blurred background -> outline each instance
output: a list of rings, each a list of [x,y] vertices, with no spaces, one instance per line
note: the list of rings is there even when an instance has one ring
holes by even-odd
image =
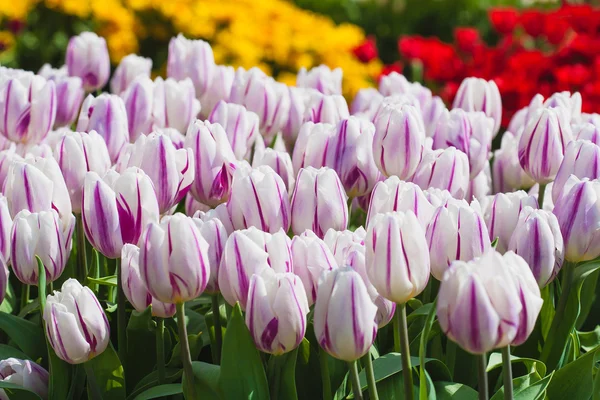
[[[560,90],[581,91],[584,101],[584,111],[597,110],[600,103],[600,8],[597,1],[470,0],[144,0],[0,0],[0,65],[37,71],[45,62],[57,67],[62,65],[69,36],[91,29],[106,38],[114,68],[126,54],[137,53],[152,59],[156,75],[164,74],[169,39],[179,33],[191,38],[201,38],[212,44],[217,63],[245,67],[257,66],[285,83],[294,84],[297,71],[302,66],[309,68],[321,64],[342,68],[344,72],[344,94],[349,102],[360,88],[376,85],[381,75],[394,71],[402,72],[413,80],[422,81],[448,102],[452,100],[460,82],[465,76],[477,76],[495,80],[504,96],[504,126],[514,111],[528,104],[535,93],[547,95]]]

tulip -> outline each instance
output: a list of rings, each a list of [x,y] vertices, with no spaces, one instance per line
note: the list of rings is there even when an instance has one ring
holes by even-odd
[[[196,98],[202,99],[209,91],[209,89],[214,80],[216,66],[212,49],[209,43],[201,40],[193,40],[187,39],[180,33],[176,38],[172,38],[169,43],[167,67],[167,76],[176,80],[182,80],[186,78],[190,78],[195,88]]]
[[[230,197],[227,208],[235,229],[243,229],[255,226],[264,231],[273,233],[282,228],[287,231],[290,225],[290,204],[287,191],[284,183],[280,176],[271,168],[266,166],[261,166],[250,171],[237,170],[234,176]]]
[[[425,190],[431,187],[435,188],[448,190],[453,197],[460,199],[465,198],[469,185],[469,179],[470,175],[468,158],[466,154],[459,150],[453,147],[436,150],[424,150],[422,157],[411,180]]]
[[[311,100],[312,95],[315,91],[311,89],[292,87],[287,87],[287,94],[290,101],[289,114],[286,119],[286,122],[282,128],[283,137],[288,147],[293,148],[299,133],[301,127],[304,122],[304,114]]]
[[[39,143],[47,136],[55,121],[57,110],[57,101],[56,86],[53,81],[48,81],[40,76],[24,73],[19,77],[15,77],[0,81],[0,128],[0,135],[14,142],[23,143]]]
[[[297,75],[296,86],[298,87],[315,89],[325,95],[342,95],[342,82],[343,72],[341,68],[337,68],[332,71],[327,65],[319,65],[321,66],[314,67],[308,71],[303,67],[301,67]]]
[[[367,273],[371,282],[382,296],[396,303],[402,304],[421,293],[428,283],[430,271],[430,263],[427,243],[424,231],[413,212],[409,211],[405,213],[397,212],[376,215],[370,223],[365,242]]]
[[[436,129],[440,120],[447,111],[447,109],[442,99],[437,96],[433,96],[428,102],[423,105],[422,110],[422,114],[426,130],[426,137],[434,137]]]
[[[293,272],[293,265],[290,240],[283,230],[270,234],[252,227],[244,230],[236,230],[231,234],[226,242],[218,272],[218,279],[219,287],[224,298],[231,306],[240,301],[241,308],[246,310],[250,280],[253,274],[260,274],[264,269],[271,268],[277,273]]]
[[[310,230],[307,230],[300,235],[294,236],[291,242],[291,252],[293,260],[293,272],[301,278],[304,287],[309,306],[313,305],[316,299],[319,279],[324,272],[337,268],[338,265],[327,244]]]
[[[470,180],[469,186],[466,194],[465,199],[469,201],[473,199],[482,200],[487,196],[491,194],[492,188],[492,181],[491,170],[488,162],[482,171],[474,178]]]
[[[264,352],[278,356],[294,349],[299,346],[305,335],[307,322],[306,318],[309,308],[302,282],[299,277],[291,273],[277,273],[268,269],[259,275],[253,275],[250,281],[247,304],[246,323],[257,348]]]
[[[492,173],[493,177],[494,193],[507,192],[523,188],[528,188],[534,185],[535,181],[524,171],[520,164],[518,156],[518,149],[519,137],[507,131],[503,134],[500,148],[494,152]]]
[[[218,272],[225,246],[229,235],[222,221],[216,218],[204,220],[195,216],[193,220],[197,227],[203,239],[207,242],[209,246],[207,255],[210,268],[210,276],[205,291],[210,294],[215,294],[219,292],[218,277]]]
[[[600,178],[600,146],[585,140],[577,140],[569,143],[565,152],[565,156],[558,171],[552,186],[552,199],[556,202],[566,182],[572,174],[579,178],[584,178],[595,179]]]
[[[170,318],[175,314],[176,310],[175,305],[161,302],[154,298],[149,292],[141,277],[139,258],[140,250],[137,246],[130,244],[123,245],[121,256],[121,282],[125,296],[138,312],[142,312],[146,310],[148,306],[152,305],[152,315],[162,318]]]
[[[317,123],[325,123],[336,124],[343,119],[349,117],[349,112],[347,103],[343,96],[339,95],[326,95],[319,93],[312,93],[309,100],[304,113],[304,122],[311,121]]]
[[[375,99],[371,106],[363,115],[363,117],[368,119],[375,123],[381,114],[385,114],[389,112],[388,108],[401,108],[404,106],[411,106],[420,112],[421,108],[421,105],[416,97],[410,94],[397,94],[395,95],[387,96],[380,99]],[[422,130],[425,130],[424,122],[421,117],[420,121],[422,122]]]
[[[543,106],[547,108],[559,108],[566,112],[569,123],[579,122],[581,117],[582,99],[579,92],[571,93],[567,91],[557,92],[544,101]]]
[[[67,223],[63,224],[56,211],[42,211],[38,213],[32,213],[25,209],[15,216],[11,233],[10,257],[13,271],[18,279],[25,284],[38,285],[38,267],[36,256],[40,258],[46,271],[46,281],[51,282],[59,278],[65,268],[71,249],[71,240],[75,224],[75,218],[72,214]]]
[[[10,169],[11,164],[15,161],[23,161],[23,159],[16,151],[16,147],[13,143],[11,146],[4,150],[0,151],[0,191],[3,191],[4,185]]]
[[[3,262],[8,263],[10,259],[10,235],[13,223],[13,221],[9,211],[7,198],[4,195],[0,194],[0,255]]]
[[[154,107],[160,107],[161,111],[158,123],[160,127],[167,127],[176,129],[181,132],[185,132],[190,124],[195,120],[201,108],[200,103],[194,96],[194,85],[190,79],[177,80],[170,78],[163,81],[160,77],[155,80],[155,85],[158,97],[154,100],[160,102]]]
[[[204,213],[212,209],[208,206],[195,200],[193,196],[189,193],[185,198],[185,214],[189,216],[192,216],[198,212],[200,212]]]
[[[95,172],[88,172],[84,180],[84,188],[82,200],[82,210],[83,224],[86,236],[90,242],[100,253],[109,258],[116,258],[120,257],[123,245],[127,243],[140,244],[142,233],[148,223],[153,222],[158,222],[159,208],[151,179],[139,168],[130,168],[121,174],[110,169],[102,178]]]
[[[262,139],[259,134],[259,125],[258,116],[254,113],[246,110],[245,106],[220,101],[214,108],[208,119],[212,123],[218,123],[224,128],[236,158],[239,159],[250,156],[253,147],[257,141],[262,142]]]
[[[411,177],[415,171],[421,159],[421,154],[425,138],[425,133],[422,118],[417,108],[406,105],[400,106],[386,105],[375,119],[375,133],[373,141],[373,155],[375,162],[382,173],[386,176],[395,175],[405,180]]]
[[[600,130],[599,126],[591,123],[584,123],[582,124],[573,126],[573,135],[575,140],[588,140],[592,142],[597,145],[600,145]]]
[[[397,176],[392,176],[384,181],[378,182],[372,192],[366,221],[366,225],[369,226],[372,220],[379,214],[397,211],[405,212],[410,211],[416,216],[420,223],[422,228],[426,228],[433,215],[435,208],[429,201],[420,187],[413,183],[401,181]]]
[[[87,172],[92,171],[102,175],[106,173],[111,166],[111,162],[107,147],[101,136],[95,130],[88,133],[76,132],[68,132],[64,134],[54,150],[54,156],[63,175],[68,191],[74,213],[79,214],[81,210],[84,179]]]
[[[0,302],[4,301],[8,287],[9,272],[7,264],[7,262],[4,257],[3,255],[1,258],[0,256]]]
[[[95,130],[105,141],[112,161],[115,162],[126,143],[128,143],[130,138],[128,128],[127,112],[123,100],[116,95],[102,94],[97,97],[90,95],[85,99],[82,108],[77,124],[76,130],[82,132],[88,132]]]
[[[565,184],[555,204],[553,212],[557,217],[563,238],[565,251],[564,256],[565,260],[575,263],[594,259],[600,255],[600,181],[586,178],[580,179],[572,175]]]
[[[217,219],[221,221],[224,226],[228,236],[235,231],[232,223],[231,218],[227,209],[227,203],[223,203],[216,206],[216,207],[205,212],[199,211],[193,214],[194,218],[199,218],[206,221],[213,219]]]
[[[49,64],[44,64],[38,74],[46,79],[55,83],[56,89],[56,116],[53,127],[57,128],[70,126],[76,119],[79,114],[79,111],[84,98],[83,84],[81,78],[68,76],[66,66],[56,69],[51,68]]]
[[[572,134],[570,126],[568,122],[566,112],[562,109],[557,108],[551,109],[544,108],[537,111],[533,118],[527,125],[520,138],[518,148],[519,162],[527,174],[535,181],[542,184],[548,183],[554,179],[562,162],[567,144],[572,140]]]
[[[294,148],[292,158],[294,169],[297,174],[303,168],[309,167],[319,168],[327,165],[327,150],[331,142],[335,141],[334,137],[337,133],[334,125],[321,123],[306,122],[301,126]]]
[[[508,193],[499,193],[494,196],[487,197],[482,203],[483,215],[489,234],[489,238],[492,242],[497,239],[496,250],[504,254],[508,249],[510,240],[514,230],[517,225],[521,211],[526,207],[538,208],[537,200],[532,196],[523,191]]]
[[[139,261],[142,279],[152,296],[163,303],[181,303],[198,297],[204,290],[211,274],[208,256],[208,244],[201,235],[192,218],[179,213],[172,216],[163,217],[160,223],[152,221],[146,226],[141,240]]]
[[[45,322],[48,341],[59,358],[71,364],[81,364],[102,353],[110,343],[110,326],[103,310],[94,293],[87,287],[82,286],[77,280],[71,278],[64,282],[60,291],[56,291],[47,297],[46,305],[43,316]]]
[[[325,167],[318,169],[308,167],[300,170],[292,196],[291,205],[291,220],[292,231],[297,235],[308,229],[313,230],[317,236],[323,238],[328,229],[342,230],[346,229],[348,222],[348,213],[347,198],[341,182],[334,170]]]
[[[134,54],[130,54],[122,58],[114,73],[110,82],[110,88],[112,93],[118,95],[126,91],[133,81],[140,77],[145,77],[150,78],[152,67],[152,59],[143,57]]]
[[[262,165],[270,167],[281,177],[288,192],[294,188],[295,178],[294,169],[292,164],[292,160],[289,153],[286,151],[279,151],[269,148],[257,152],[254,156],[252,166],[256,168]]]
[[[32,361],[28,360],[23,360],[11,357],[0,361],[0,379],[4,382],[20,386],[29,391],[36,393],[40,398],[45,399],[48,397],[48,386],[49,376],[47,371],[39,365]],[[4,390],[0,388],[0,399],[5,400],[10,399]]]
[[[79,35],[71,38],[68,45],[66,55],[66,63],[69,75],[80,77],[82,80],[84,89],[89,92],[95,91],[104,87],[108,81],[110,73],[110,61],[107,47],[105,39],[92,32],[84,32]]]
[[[440,206],[435,212],[426,230],[426,236],[429,249],[432,276],[441,281],[451,262],[455,260],[467,261],[480,256],[489,249],[491,244],[488,231],[486,226],[478,203],[474,201],[469,205],[466,201],[452,199],[444,206]]]
[[[120,96],[123,100],[127,114],[128,128],[130,137],[129,140],[134,141],[142,134],[147,134],[151,132],[155,126],[164,126],[164,120],[165,98],[160,96],[163,94],[149,77],[145,76],[140,76],[130,83],[126,90],[121,92]],[[161,122],[161,115],[163,120]]]
[[[351,115],[362,115],[370,109],[373,103],[381,102],[384,96],[375,88],[360,88],[356,94],[351,104],[350,111]]]
[[[468,111],[481,111],[494,120],[493,137],[495,137],[499,131],[502,118],[502,100],[497,85],[493,80],[487,81],[484,79],[471,77],[463,80],[455,96],[452,108],[459,108]]]
[[[356,360],[366,354],[374,341],[377,331],[375,320],[377,308],[372,302],[362,279],[358,273],[350,268],[344,267],[335,269],[325,275],[319,285],[314,311],[314,325],[315,335],[320,346],[328,353],[334,357],[348,362]]]
[[[523,258],[530,268],[539,287],[544,287],[557,275],[562,265],[563,257],[564,245],[557,218],[552,213],[542,210],[537,210],[527,206],[521,212],[519,216],[519,220],[515,227],[510,240],[509,249]]]
[[[217,65],[214,69],[214,76],[208,87],[208,90],[200,99],[202,107],[202,112],[204,116],[210,115],[216,104],[222,101],[228,101],[230,96],[235,74],[235,70],[232,66]]]

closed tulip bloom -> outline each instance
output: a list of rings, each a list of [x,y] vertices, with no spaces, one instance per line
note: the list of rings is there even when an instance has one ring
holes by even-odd
[[[140,243],[140,262],[141,278],[154,298],[165,303],[181,303],[198,297],[206,287],[211,273],[208,256],[208,244],[201,235],[192,218],[180,213],[164,217],[160,223],[150,222],[145,229]]]
[[[309,167],[319,168],[327,165],[327,151],[331,142],[333,142],[337,133],[335,126],[331,124],[307,122],[301,126],[293,151],[292,159],[294,170],[298,173],[303,168]]]
[[[418,99],[410,94],[397,94],[384,97],[381,100],[375,99],[371,106],[362,116],[376,123],[379,116],[389,112],[389,107],[399,109],[406,105],[407,106],[411,106],[420,112],[421,110],[421,106]],[[426,129],[421,117],[420,120],[423,132]]]
[[[207,252],[210,269],[210,276],[205,290],[207,293],[214,294],[219,292],[218,277],[218,272],[225,246],[229,235],[222,221],[216,218],[203,220],[202,218],[194,217],[193,220],[197,227],[202,237],[208,243],[209,247]]]
[[[317,123],[325,123],[336,124],[343,119],[349,117],[349,112],[347,103],[343,96],[339,95],[326,95],[319,93],[312,93],[304,114],[304,122],[311,121]]]
[[[523,188],[529,188],[536,183],[524,170],[520,164],[518,154],[518,148],[519,138],[507,130],[502,136],[501,147],[494,152],[492,172],[493,176],[493,188],[495,193],[506,192],[512,191]]]
[[[572,123],[577,123],[581,120],[582,98],[580,92],[571,93],[567,91],[563,91],[554,93],[544,101],[543,106],[547,108],[559,108],[565,111],[569,122]]]
[[[227,233],[227,235],[231,235],[235,230],[232,223],[231,218],[227,209],[227,203],[223,203],[207,211],[197,211],[194,215],[193,213],[194,218],[201,218],[204,222],[212,219],[216,219],[220,220],[223,224]]]
[[[419,221],[423,229],[425,230],[434,212],[435,208],[429,201],[420,187],[413,183],[401,181],[397,176],[392,176],[384,181],[378,182],[373,190],[370,201],[366,222],[367,228],[378,213],[379,214],[398,211],[403,212],[412,211]]]
[[[13,271],[18,279],[25,284],[38,285],[38,267],[36,256],[40,258],[45,268],[47,281],[51,282],[59,278],[64,269],[71,250],[71,239],[75,224],[75,218],[72,214],[70,219],[64,226],[55,210],[34,213],[24,210],[15,216],[11,233],[11,240],[10,257]]]
[[[493,137],[495,137],[499,131],[502,118],[502,100],[497,85],[493,80],[487,81],[484,79],[471,77],[463,80],[456,94],[452,108],[459,108],[468,111],[481,111],[494,120]]]
[[[10,237],[13,221],[9,211],[7,199],[4,195],[0,194],[0,255],[5,262],[8,263],[10,258]]]
[[[164,121],[164,98],[160,98],[161,93],[158,93],[158,89],[150,78],[145,76],[140,76],[130,83],[127,89],[119,94],[124,102],[125,108],[127,113],[128,129],[131,141],[135,141],[141,134],[147,134],[151,132],[156,125],[162,126],[165,123],[161,123],[161,114]]]
[[[120,263],[121,263],[121,282],[125,296],[138,312],[142,312],[146,310],[148,306],[152,305],[152,315],[162,318],[170,318],[176,313],[176,306],[173,304],[163,303],[152,297],[141,277],[139,259],[140,249],[136,246],[131,244],[127,244],[123,246]]]
[[[565,250],[565,260],[572,262],[588,261],[600,256],[600,181],[586,178],[580,179],[572,175],[564,185],[562,191],[557,200],[553,212],[557,217],[563,238]]]
[[[103,88],[108,81],[110,74],[110,62],[108,50],[105,39],[92,32],[84,32],[79,35],[71,38],[68,45],[66,55],[66,63],[69,76],[76,76],[81,77],[85,91],[91,92]]]
[[[229,237],[226,243],[219,268],[218,275],[219,287],[224,298],[231,306],[240,301],[241,309],[246,309],[250,280],[252,275],[261,273],[264,269],[271,268],[280,273],[293,271],[293,264],[290,246],[291,242],[283,230],[270,234],[253,227],[247,229],[234,231]]]
[[[76,130],[82,132],[88,132],[95,130],[105,141],[112,161],[116,162],[121,151],[130,138],[128,128],[128,122],[126,109],[123,100],[116,95],[102,94],[97,97],[90,95],[85,99],[82,108],[77,124]]]
[[[424,124],[425,124],[426,134],[427,137],[434,137],[438,124],[440,120],[444,115],[448,111],[442,99],[438,96],[434,96],[422,106],[422,113]]]
[[[107,147],[102,137],[95,130],[88,133],[80,132],[66,132],[55,148],[54,152],[54,156],[57,161],[65,181],[71,201],[73,212],[77,214],[81,212],[82,196],[85,176],[87,172],[93,171],[101,175],[105,174],[111,166],[111,162]]]
[[[566,150],[565,155],[552,186],[552,199],[556,202],[566,182],[572,174],[580,178],[588,178],[592,180],[600,177],[600,146],[585,140],[577,140],[569,143]]]
[[[25,389],[35,393],[44,400],[48,397],[48,388],[49,374],[44,368],[32,361],[28,360],[23,360],[11,357],[0,361],[0,380],[4,382],[21,386]],[[8,400],[9,398],[4,390],[0,388],[0,399],[4,400]]]
[[[230,214],[235,229],[243,229],[254,226],[266,232],[277,232],[282,227],[286,232],[290,225],[290,204],[287,190],[281,177],[271,168],[267,166],[261,166],[248,171],[237,170],[234,176],[230,198],[227,204],[227,208]]]
[[[519,291],[513,276],[514,271],[506,265],[510,260],[491,249],[480,257],[470,261],[454,261],[443,277],[438,297],[437,314],[441,329],[448,337],[467,351],[474,354],[482,354],[497,348],[502,348],[512,343],[518,331],[523,308],[519,296]]]
[[[350,111],[351,115],[362,115],[369,110],[374,102],[381,102],[384,96],[375,88],[360,88],[356,94],[351,104]]]
[[[287,190],[290,191],[294,188],[295,178],[294,169],[292,164],[292,160],[289,153],[286,151],[280,151],[270,148],[265,149],[257,152],[254,156],[252,166],[256,168],[262,165],[271,167],[282,179]]]
[[[544,287],[557,275],[562,265],[564,248],[563,241],[557,218],[551,213],[547,211],[534,209],[528,206],[521,211],[518,222],[510,239],[509,250],[513,251],[524,259],[530,268],[539,287]]]
[[[425,133],[422,118],[418,109],[407,105],[401,106],[387,105],[379,114],[375,122],[375,133],[373,143],[373,154],[375,162],[382,173],[386,176],[395,175],[405,180],[411,177],[415,171],[421,159],[421,154],[425,139]]]
[[[206,116],[210,115],[216,104],[222,101],[228,101],[231,93],[236,70],[231,66],[217,65],[214,69],[214,76],[208,87],[208,90],[200,99],[202,107],[202,115]]]
[[[139,168],[129,168],[122,175],[110,169],[102,178],[96,172],[87,172],[84,182],[84,189],[82,201],[82,214],[85,233],[92,246],[105,256],[109,258],[116,258],[120,257],[124,243],[140,244],[142,233],[148,223],[153,222],[158,222],[159,212],[158,204],[151,179]]]
[[[8,286],[9,272],[7,264],[7,260],[2,256],[1,258],[0,256],[0,302],[3,301],[6,295],[7,290]]]
[[[196,98],[202,99],[209,90],[210,86],[213,81],[216,67],[213,52],[210,44],[202,40],[196,40],[186,39],[181,33],[178,36],[171,39],[169,43],[167,67],[167,76],[176,80],[182,80],[186,78],[190,78],[195,88]]]
[[[241,159],[249,157],[256,140],[260,137],[258,116],[254,113],[249,111],[243,106],[231,103],[220,101],[214,108],[208,119],[212,124],[217,123],[221,125],[226,133],[236,158]]]
[[[310,88],[314,89],[326,95],[342,95],[342,82],[343,72],[341,68],[337,68],[332,71],[327,65],[319,65],[321,66],[314,67],[308,71],[302,66],[297,74],[296,87]]]
[[[252,276],[250,282],[248,296],[246,316],[246,324],[258,349],[269,354],[280,355],[288,352],[299,346],[305,335],[307,322],[306,318],[309,308],[302,282],[299,277],[291,273],[276,273],[271,270],[266,270],[261,274]]]
[[[0,151],[0,191],[4,191],[4,184],[8,176],[8,173],[13,162],[14,161],[23,161],[23,159],[17,152],[16,145],[12,144],[5,150]]]
[[[46,325],[46,335],[50,344],[59,358],[71,364],[80,364],[89,360],[102,353],[110,343],[110,326],[104,311],[95,295],[88,287],[84,287],[76,279],[68,279],[63,284],[61,290],[48,295],[43,317]]]
[[[110,82],[111,93],[119,95],[125,91],[136,78],[141,77],[146,77],[150,78],[150,74],[152,69],[152,59],[143,57],[133,54],[129,54],[121,59],[120,63],[115,70]]]
[[[567,145],[572,139],[572,134],[570,126],[567,119],[567,113],[562,109],[557,108],[549,109],[545,108],[537,111],[534,117],[527,125],[520,138],[518,148],[519,162],[527,174],[535,181],[543,184],[548,183],[554,179],[562,162]]]
[[[208,206],[195,200],[193,196],[189,193],[185,198],[185,214],[189,216],[193,216],[194,214],[198,212],[202,212],[204,213],[212,209]]]
[[[474,199],[481,200],[492,193],[492,182],[491,169],[488,162],[482,171],[474,178],[470,180],[469,186],[465,198],[466,200],[470,201]]]
[[[323,238],[328,229],[342,230],[346,229],[348,222],[348,216],[347,197],[340,180],[334,170],[325,167],[318,169],[308,167],[300,170],[292,196],[291,207],[292,231],[296,234],[300,234],[307,229],[314,231],[317,236]]]
[[[338,265],[327,244],[310,230],[307,230],[301,234],[293,237],[291,244],[291,250],[293,261],[293,272],[300,277],[304,286],[309,307],[314,304],[317,294],[318,283],[321,276],[324,272],[337,268]]]
[[[452,196],[459,199],[464,198],[468,190],[470,179],[469,163],[467,155],[454,147],[450,147],[445,149],[433,150],[425,149],[415,172],[411,180],[425,190],[431,187],[449,191]]]
[[[430,263],[427,243],[424,231],[413,212],[409,211],[405,213],[395,212],[377,215],[370,223],[365,242],[367,273],[371,282],[382,296],[396,303],[402,304],[421,293],[428,283],[430,272]]]
[[[49,81],[54,81],[56,88],[56,116],[53,127],[57,128],[70,126],[76,119],[79,114],[79,111],[84,98],[84,91],[82,81],[79,77],[68,76],[66,65],[58,69],[53,69],[49,64],[45,64],[40,70],[38,75],[42,76]]]
[[[455,260],[468,261],[480,256],[490,248],[491,242],[478,202],[474,201],[470,206],[465,200],[451,200],[444,206],[440,206],[435,212],[426,230],[426,236],[429,249],[432,275],[437,279],[441,281],[451,262]]]
[[[371,300],[361,276],[355,271],[348,267],[334,269],[325,275],[319,285],[314,312],[314,325],[315,335],[320,346],[328,353],[334,357],[348,362],[356,360],[366,354],[374,341],[377,331],[377,325],[374,320],[378,309]]]
[[[312,95],[315,91],[312,89],[301,88],[289,86],[287,89],[287,93],[290,103],[289,112],[282,130],[283,137],[288,147],[293,148],[301,128],[304,122],[304,114],[311,100]]]
[[[573,130],[573,135],[575,140],[588,140],[592,142],[597,145],[600,145],[600,126],[587,122],[589,123],[584,123],[577,125],[572,126]]]
[[[155,107],[162,111],[157,116],[157,120],[156,124],[160,127],[174,128],[181,132],[185,132],[190,124],[195,120],[201,109],[200,102],[194,97],[194,85],[190,79],[177,80],[170,78],[163,80],[159,77],[155,81],[156,92]]]
[[[491,241],[498,239],[496,246],[496,250],[504,254],[508,249],[510,240],[518,221],[521,211],[526,207],[538,208],[538,204],[536,198],[521,190],[516,192],[508,193],[498,193],[494,196],[490,196],[484,199],[481,204],[485,222],[489,232],[489,237]]]

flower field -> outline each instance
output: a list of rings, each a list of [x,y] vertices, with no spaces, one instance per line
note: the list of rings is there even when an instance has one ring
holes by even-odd
[[[127,0],[121,1],[31,0],[0,4],[0,354],[0,399],[170,399],[341,400],[600,399],[600,112],[596,100],[596,51],[600,9],[566,4],[546,9],[492,8],[488,15],[496,41],[474,27],[456,27],[453,43],[415,34],[398,38],[398,58],[383,52],[385,38],[365,34],[359,26],[333,20],[282,0],[180,1]]]

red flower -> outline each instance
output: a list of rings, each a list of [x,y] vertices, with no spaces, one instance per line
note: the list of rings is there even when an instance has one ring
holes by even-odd
[[[562,42],[565,38],[565,36],[570,27],[568,20],[565,16],[558,13],[554,13],[547,15],[544,27],[545,27],[544,32],[547,39],[550,43],[556,45]]]
[[[518,14],[516,10],[509,8],[492,8],[488,14],[490,21],[498,33],[505,35],[512,33],[514,29],[518,22]]]
[[[591,71],[585,66],[581,64],[576,64],[574,65],[568,65],[560,67],[554,69],[554,74],[556,78],[558,86],[558,90],[569,90],[575,87],[579,87],[584,84],[590,79],[591,75]]]
[[[544,33],[545,27],[545,14],[538,10],[528,10],[523,12],[521,16],[521,23],[523,27],[528,34],[533,37],[537,37]]]
[[[389,73],[396,72],[402,75],[403,65],[403,64],[398,61],[394,63],[386,65],[383,67],[381,72],[377,80],[379,81],[383,75],[384,76],[391,74]]]
[[[374,36],[370,36],[365,39],[365,41],[353,49],[353,53],[358,59],[364,63],[367,63],[374,59],[378,57],[378,52]]]
[[[480,39],[479,32],[475,28],[469,27],[457,27],[454,31],[455,42],[459,50],[465,53],[470,54],[479,43]]]
[[[423,44],[424,39],[420,37],[416,36],[404,36],[399,39],[398,43],[398,47],[400,54],[404,57],[408,59],[418,59],[421,57]]]

